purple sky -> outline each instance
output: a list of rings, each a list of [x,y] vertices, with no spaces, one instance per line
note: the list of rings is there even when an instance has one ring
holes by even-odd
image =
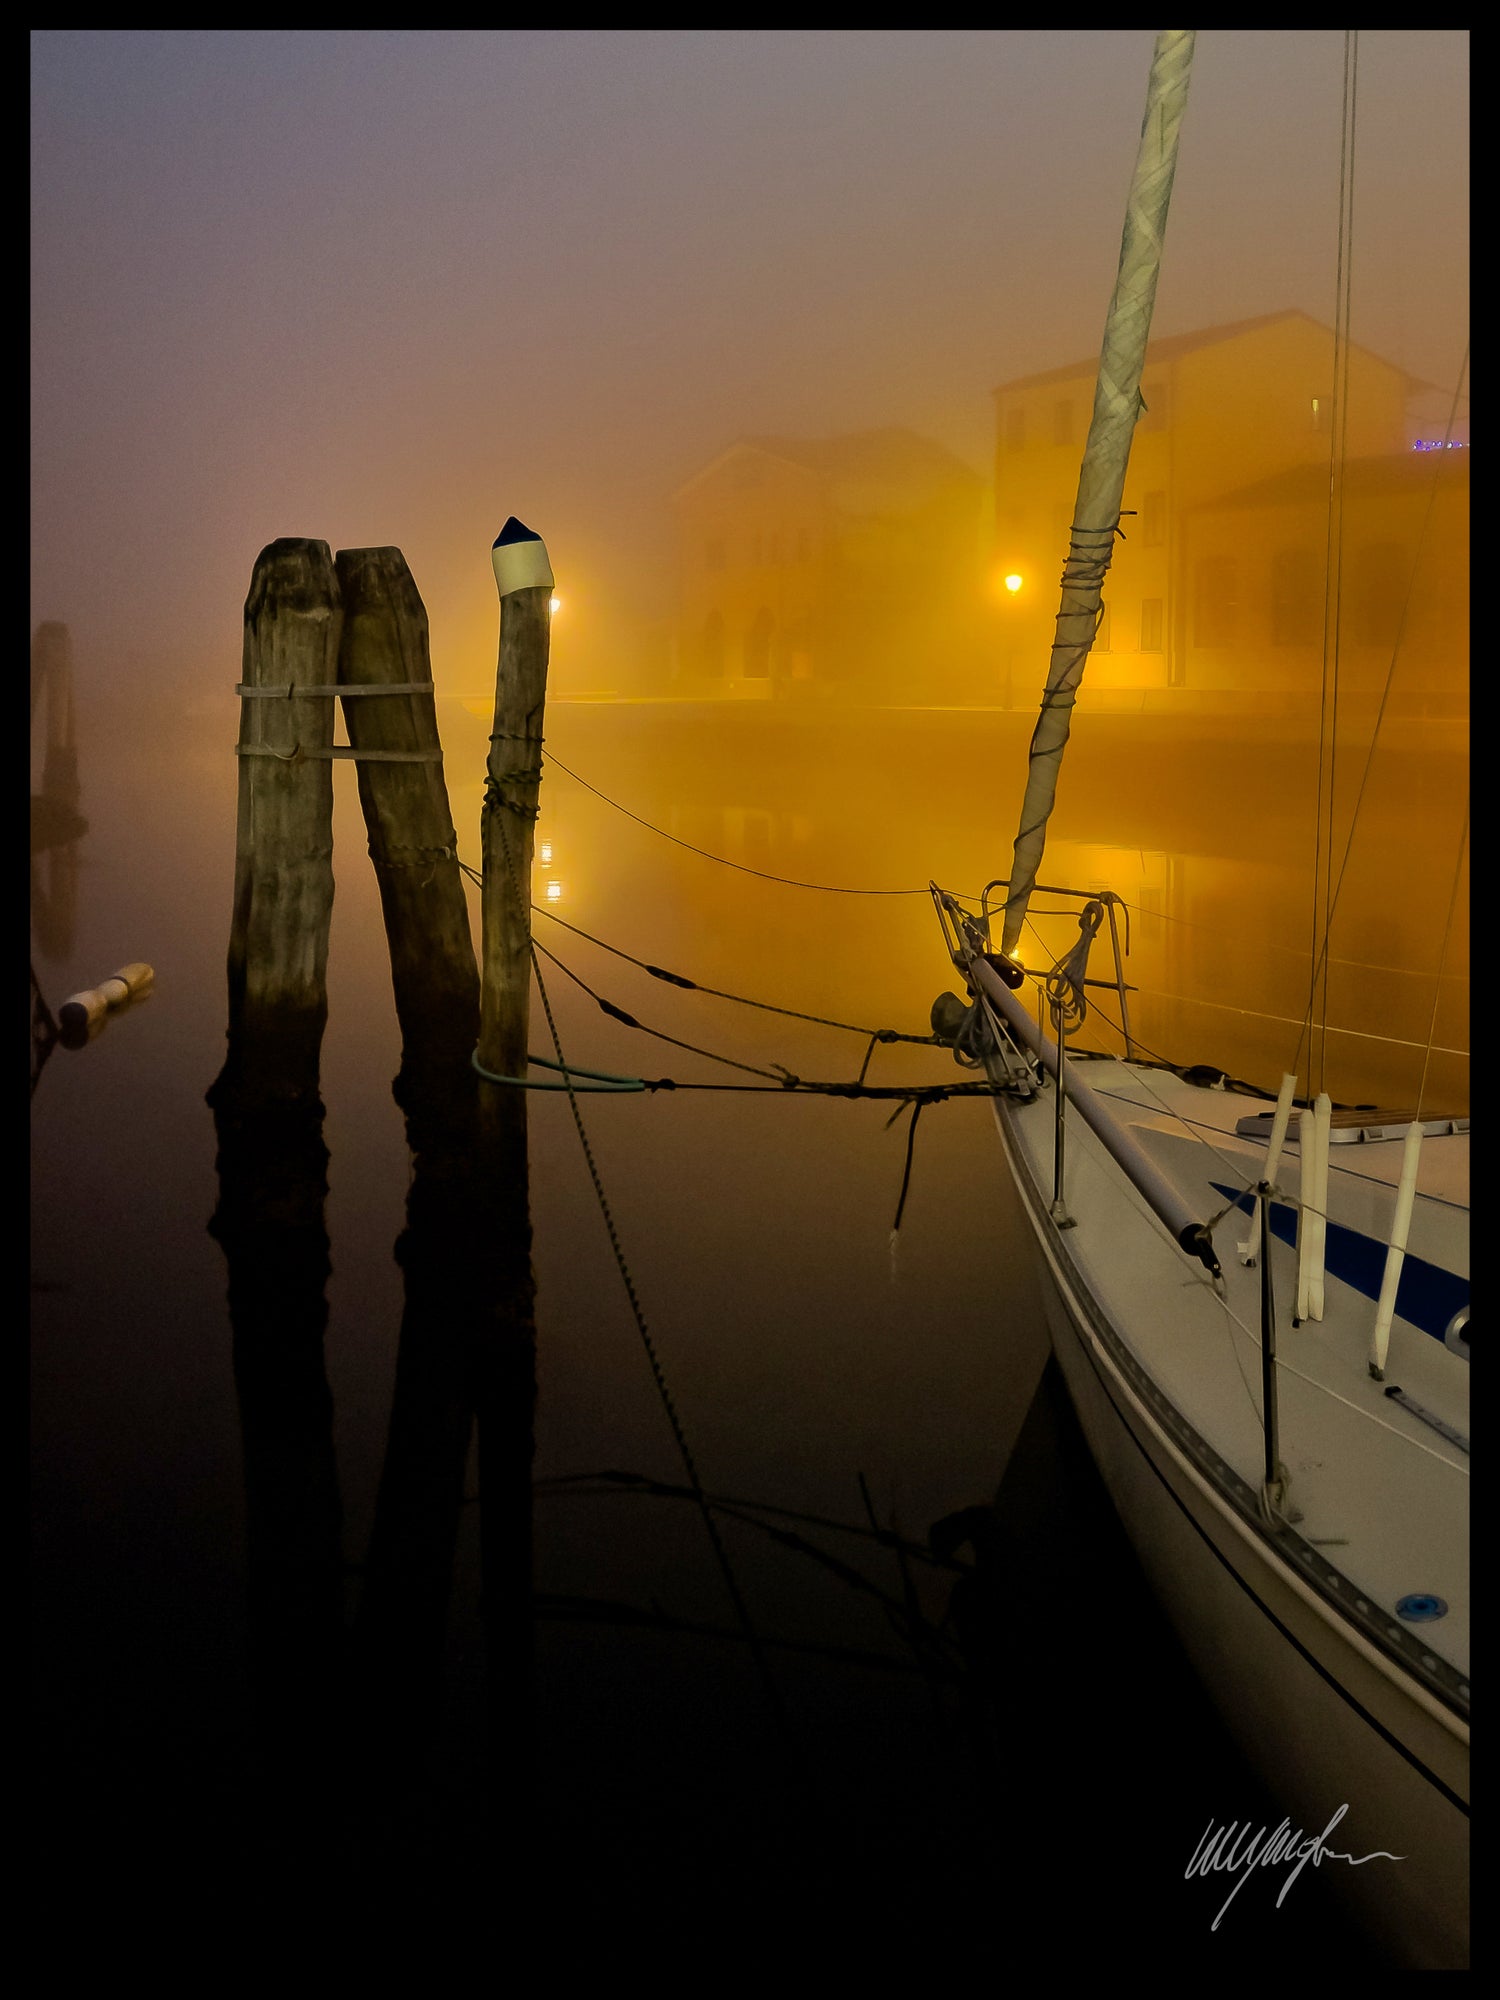
[[[204,698],[227,694],[238,671],[242,603],[255,554],[279,534],[403,548],[429,608],[439,686],[464,692],[490,683],[497,612],[487,550],[511,512],[544,534],[585,646],[659,599],[670,572],[670,494],[740,432],[812,434],[909,424],[988,471],[994,384],[1096,350],[1111,286],[1155,31],[33,31],[33,617],[71,625],[81,685],[144,670]],[[1205,31],[1199,35],[1154,328],[1164,334],[1290,306],[1333,319],[1343,31]],[[1464,30],[1360,31],[1353,335],[1451,391],[1468,338],[1468,36]]]

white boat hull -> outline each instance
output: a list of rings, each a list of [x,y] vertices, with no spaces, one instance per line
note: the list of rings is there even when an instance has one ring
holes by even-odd
[[[1154,1593],[1229,1730],[1295,1828],[1316,1837],[1341,1805],[1348,1808],[1319,1866],[1364,1929],[1403,1967],[1458,1970],[1468,1965],[1468,1727],[1329,1607],[1207,1474],[1186,1441],[1190,1429],[1109,1334],[1107,1317],[1074,1263],[1037,1182],[1032,1150],[1016,1140],[1015,1118],[1051,1111],[996,1099],[997,1118],[1038,1249],[1050,1339],[1091,1453]],[[1183,1828],[1183,1872],[1204,1828]],[[1399,1855],[1352,1865],[1332,1853]],[[1224,1800],[1222,1823],[1243,1819],[1240,1801]],[[1205,1897],[1208,1922],[1224,1897]],[[1278,1894],[1289,1865],[1272,1877]],[[1217,1875],[1226,1896],[1234,1877]],[[1092,1143],[1083,1133],[1069,1147]]]

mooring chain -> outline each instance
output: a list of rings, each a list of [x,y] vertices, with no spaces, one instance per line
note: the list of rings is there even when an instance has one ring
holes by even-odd
[[[560,1040],[534,943],[530,944],[531,962],[556,1058],[566,1088],[570,1109],[612,1250],[653,1380],[744,1638],[756,1664],[787,1755],[805,1783],[790,1722],[704,1488],[639,1299],[597,1165]],[[498,822],[502,848],[517,900],[525,907],[524,894],[504,823]]]

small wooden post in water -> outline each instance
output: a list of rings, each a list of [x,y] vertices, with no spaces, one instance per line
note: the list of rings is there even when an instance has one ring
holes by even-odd
[[[238,814],[232,927],[228,958],[229,1015],[227,1060],[209,1095],[215,1103],[228,1088],[267,1098],[317,1097],[320,1047],[327,1016],[326,969],[332,902],[332,727],[341,627],[339,589],[329,548],[323,541],[284,537],[267,546],[257,559],[245,608]]]
[[[403,1041],[402,1078],[440,1076],[474,1082],[470,1062],[479,1033],[479,977],[443,767],[433,692],[427,614],[402,551],[389,547],[339,551],[335,561],[344,615],[338,671],[349,741],[356,754],[359,792],[379,889],[390,954],[395,1003]]]
[[[527,1066],[531,964],[530,892],[543,734],[543,718],[550,637],[550,598],[554,581],[544,542],[512,516],[493,545],[493,561],[501,605],[497,686],[484,812],[483,975],[479,1061],[493,1075],[524,1079]]]

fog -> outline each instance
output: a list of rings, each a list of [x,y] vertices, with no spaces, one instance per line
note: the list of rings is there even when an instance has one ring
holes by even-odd
[[[1207,1816],[1279,1817],[1193,1686],[1046,1387],[1049,1338],[1030,1227],[984,1102],[928,1030],[935,996],[961,985],[928,884],[985,913],[1005,888],[1153,50],[1153,31],[38,31],[32,34],[32,1450],[39,1840],[59,1910],[119,1953],[148,1921],[153,1966],[244,1891],[214,1950],[320,1897],[344,1938],[387,1937],[425,1880],[444,1936],[497,1929],[610,1945],[703,1918],[725,1936],[890,1946],[893,1913],[928,1963],[1002,1946],[1008,1968],[1118,1973],[1121,1938],[1147,1938],[1157,1968],[1361,1964],[1326,1870],[1225,1938],[1181,1871]],[[1075,1054],[1126,1049],[1273,1096],[1285,1072],[1389,1119],[1468,1113],[1468,34],[1359,30],[1351,179],[1345,31],[1206,30],[1198,41],[1121,526],[1023,947],[1033,975],[1077,947],[1080,900],[1109,895]],[[334,761],[326,1029],[302,1208],[274,1148],[252,1173],[204,1099],[223,1062],[237,842],[257,822],[244,759],[272,702],[238,698],[245,600],[259,555],[281,538],[403,551],[427,612],[447,794],[477,943],[499,615],[490,546],[510,515],[543,536],[557,583],[532,897],[539,948],[529,1047],[628,1088],[576,1103],[545,1080],[528,1097],[536,1422],[505,1464],[535,1474],[536,1714],[496,1709],[484,1519],[515,1528],[514,1491],[471,1450],[470,1407],[414,1366],[468,1332],[433,1271],[485,1253],[490,1217],[463,1233],[418,1164],[383,906],[353,769]],[[368,1730],[337,1676],[380,1655],[364,1628],[385,1489],[413,1405],[430,1412],[447,1580],[409,1630],[432,1657]],[[945,1636],[969,1579],[895,1555],[991,1506],[1010,1549],[993,1585],[1013,1644],[939,1686],[888,1612],[897,1591]],[[731,1548],[827,1816],[805,1819],[683,1476],[678,1417]],[[156,985],[84,1044],[57,1036],[60,1003],[143,961]],[[543,1785],[534,1827],[479,1758],[535,1739]],[[493,1849],[520,1827],[558,1898],[549,1935]],[[1000,1720],[994,1773],[961,1703]],[[338,1695],[309,1698],[309,1643]]]
[[[510,513],[545,535],[570,611],[553,651],[557,689],[627,685],[673,610],[673,493],[743,434],[815,438],[899,425],[948,448],[987,480],[993,466],[996,384],[1097,353],[1145,96],[1152,31],[34,31],[32,38],[33,400],[33,617],[70,624],[81,675],[180,700],[223,699],[238,667],[240,612],[256,552],[278,535],[403,548],[428,607],[439,688],[467,694],[492,682],[496,614],[487,548]],[[1199,35],[1154,327],[1162,336],[1290,308],[1335,321],[1344,32],[1216,30]],[[1467,35],[1463,30],[1360,32],[1350,330],[1357,341],[1451,396],[1467,337]]]

